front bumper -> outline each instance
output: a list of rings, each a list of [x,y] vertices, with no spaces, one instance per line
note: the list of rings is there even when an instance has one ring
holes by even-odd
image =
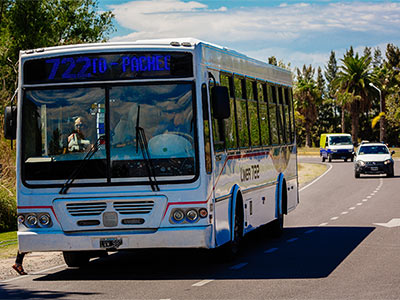
[[[382,163],[384,162],[369,162],[362,166],[358,164],[357,163],[355,168],[357,172],[361,174],[387,174],[392,172],[393,167],[393,163],[387,164]]]
[[[41,233],[29,231],[23,232],[18,232],[19,250],[23,252],[62,251],[80,251],[103,250],[100,246],[100,239],[117,238],[122,239],[122,245],[118,246],[118,250],[128,249],[149,248],[213,248],[212,237],[212,225],[206,226],[179,228],[162,228],[152,231],[140,231],[134,232],[130,231],[100,232],[93,232],[66,234],[61,231],[51,231],[47,233]]]

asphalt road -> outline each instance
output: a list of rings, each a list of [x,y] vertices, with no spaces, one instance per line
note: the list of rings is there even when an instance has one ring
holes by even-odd
[[[243,252],[238,259],[229,263],[217,263],[210,251],[189,250],[143,251],[118,253],[91,262],[88,267],[81,269],[69,269],[64,266],[5,282],[0,282],[0,299],[14,298],[23,299],[178,299],[400,299],[400,175],[390,179],[383,176],[363,176],[359,179],[354,179],[353,164],[349,162],[334,161],[327,164],[330,170],[310,185],[301,187],[300,203],[297,209],[285,218],[285,232],[281,238],[274,239],[268,235],[268,228],[251,233],[244,241]],[[400,174],[400,161],[396,161],[395,174]],[[316,158],[300,158],[300,161],[320,161]]]

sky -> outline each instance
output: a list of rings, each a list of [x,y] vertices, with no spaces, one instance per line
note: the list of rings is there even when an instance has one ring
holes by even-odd
[[[324,68],[328,62],[331,51],[335,51],[339,66],[344,53],[352,46],[356,52],[362,54],[366,46],[372,47],[373,52],[378,46],[384,56],[387,43],[391,43],[400,47],[400,0],[383,1],[339,1],[317,0],[304,1],[292,0],[281,1],[269,0],[193,0],[99,0],[99,10],[112,10],[115,16],[114,22],[117,31],[110,36],[110,41],[119,42],[155,38],[192,37],[233,49],[254,58],[266,61],[270,56],[274,56],[286,64],[290,63],[292,69],[306,65]]]

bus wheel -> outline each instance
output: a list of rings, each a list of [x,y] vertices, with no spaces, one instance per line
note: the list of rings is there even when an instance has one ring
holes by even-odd
[[[89,253],[88,253],[84,251],[63,251],[63,254],[64,260],[68,267],[81,267],[87,264],[88,264],[90,258]]]
[[[236,259],[240,253],[241,249],[241,243],[243,236],[244,227],[243,226],[244,221],[243,210],[243,205],[240,197],[240,201],[237,202],[233,227],[234,232],[233,235],[233,240],[224,245],[217,249],[217,254],[218,262],[226,263],[224,262],[230,262]]]

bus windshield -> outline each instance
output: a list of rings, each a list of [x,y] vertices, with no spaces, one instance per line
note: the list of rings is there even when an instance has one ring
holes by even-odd
[[[144,130],[155,176],[170,180],[185,180],[194,179],[196,162],[196,144],[194,136],[195,129],[193,93],[194,85],[190,82],[117,85],[110,87],[81,87],[43,88],[27,89],[24,94],[23,105],[22,139],[23,143],[23,176],[26,181],[65,179],[76,169],[91,147],[104,135],[110,138],[102,138],[100,147],[76,178],[85,179],[116,182],[123,181],[146,181],[148,173],[141,148],[138,144],[136,127],[140,126]]]

